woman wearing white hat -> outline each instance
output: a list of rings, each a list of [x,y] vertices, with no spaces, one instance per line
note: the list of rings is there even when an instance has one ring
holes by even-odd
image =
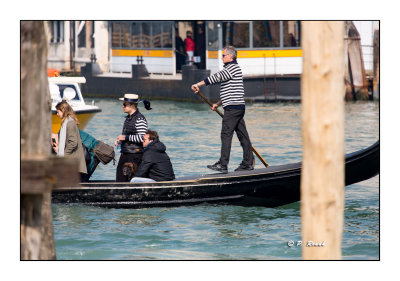
[[[132,94],[126,93],[123,98],[119,99],[123,101],[123,111],[128,114],[126,117],[123,127],[122,134],[118,136],[115,142],[115,146],[121,145],[121,155],[118,164],[116,174],[116,182],[122,182],[129,181],[129,178],[123,174],[123,167],[126,162],[130,162],[139,165],[143,154],[143,147],[142,140],[148,128],[147,119],[138,111],[138,103],[143,102],[147,110],[151,110],[150,102],[144,100],[140,100],[138,94]]]

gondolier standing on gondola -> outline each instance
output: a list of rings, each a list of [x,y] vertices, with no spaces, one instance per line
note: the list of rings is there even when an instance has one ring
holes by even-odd
[[[223,173],[227,173],[233,134],[235,131],[239,140],[243,150],[243,159],[239,167],[234,171],[249,170],[254,170],[254,159],[251,142],[248,134],[244,120],[245,108],[244,94],[243,77],[241,69],[237,62],[237,50],[232,46],[226,46],[223,51],[222,60],[224,64],[223,69],[200,82],[193,84],[191,88],[195,93],[199,93],[199,87],[206,85],[206,86],[218,83],[221,83],[220,90],[220,100],[210,108],[215,111],[221,104],[224,109],[224,114],[222,122],[221,137],[221,155],[219,161],[212,165],[208,165],[207,168],[218,171]]]
[[[142,101],[148,111],[151,109],[149,101],[144,100],[140,100],[138,94],[132,94],[126,93],[123,98],[119,99],[123,101],[123,111],[128,114],[126,117],[123,127],[122,134],[117,137],[114,144],[117,146],[121,143],[121,155],[118,164],[116,174],[116,182],[122,182],[129,181],[129,178],[123,174],[123,167],[126,162],[132,162],[138,167],[141,161],[143,153],[143,138],[148,128],[147,119],[138,111],[138,103]]]

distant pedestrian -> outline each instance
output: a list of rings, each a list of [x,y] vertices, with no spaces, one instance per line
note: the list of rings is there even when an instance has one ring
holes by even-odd
[[[177,71],[181,71],[182,70],[182,66],[184,63],[184,62],[186,55],[185,51],[185,47],[184,43],[182,39],[179,35],[178,29],[176,29],[175,32],[175,45],[176,63],[176,67]]]
[[[195,51],[194,55],[199,57],[200,58],[200,62],[196,63],[199,69],[205,69],[205,45],[206,47],[205,38],[205,34],[202,26],[199,26],[198,31],[196,38]]]
[[[191,31],[187,31],[186,36],[186,38],[184,42],[185,44],[185,52],[186,50],[188,64],[191,65],[193,64],[193,59],[195,47],[195,43],[193,39],[192,38],[192,33]]]
[[[138,94],[131,94],[127,93],[119,100],[123,100],[123,111],[128,114],[125,119],[123,127],[122,134],[117,137],[114,144],[117,146],[121,143],[121,155],[118,164],[116,174],[116,181],[119,182],[129,181],[129,179],[123,172],[124,163],[129,162],[133,163],[137,166],[141,162],[143,151],[143,147],[142,140],[148,128],[147,119],[139,112],[138,105],[139,101],[143,101],[147,110],[151,110],[150,102],[144,100],[140,100]]]
[[[219,161],[212,165],[206,166],[210,169],[226,173],[228,172],[228,166],[230,155],[233,134],[235,131],[243,150],[243,159],[240,165],[235,171],[250,170],[254,170],[254,159],[251,142],[247,131],[244,119],[245,109],[243,77],[241,69],[237,62],[237,52],[233,46],[228,46],[224,48],[222,58],[224,65],[222,70],[212,75],[204,80],[192,85],[191,89],[198,94],[200,86],[221,83],[220,90],[220,100],[212,106],[211,110],[216,110],[221,104],[224,109],[224,114],[222,122],[221,137],[221,155]]]
[[[156,131],[148,130],[145,135],[143,139],[144,154],[141,163],[137,169],[134,176],[130,182],[145,182],[166,181],[170,181],[175,179],[175,177],[172,164],[169,157],[166,152],[166,147],[159,139],[158,133]]]
[[[290,46],[296,47],[297,45],[296,39],[295,38],[292,32],[291,34],[290,32],[289,36]]]

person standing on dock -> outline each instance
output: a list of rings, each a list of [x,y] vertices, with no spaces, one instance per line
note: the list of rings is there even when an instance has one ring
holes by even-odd
[[[193,59],[195,47],[195,43],[193,39],[192,38],[192,32],[188,30],[186,34],[187,36],[185,40],[184,41],[185,45],[185,49],[187,56],[187,64],[192,65],[193,65]]]
[[[220,99],[217,103],[213,105],[211,109],[215,111],[221,104],[224,109],[224,114],[222,122],[221,137],[221,155],[219,161],[212,165],[208,165],[207,168],[218,171],[223,173],[227,173],[233,134],[235,131],[239,140],[243,150],[243,159],[239,167],[234,171],[249,170],[254,170],[254,159],[251,142],[247,131],[244,119],[245,109],[243,78],[241,69],[237,62],[237,50],[232,46],[226,46],[223,51],[222,59],[224,66],[222,70],[199,82],[190,87],[197,94],[201,86],[221,83],[220,90]]]
[[[184,63],[186,54],[185,53],[185,46],[184,42],[180,36],[179,37],[179,33],[178,29],[175,29],[175,46],[176,64],[176,70],[180,72],[182,71],[182,66]]]
[[[128,114],[126,117],[123,127],[122,134],[117,137],[114,144],[117,146],[121,143],[121,155],[118,164],[116,174],[116,182],[122,182],[129,181],[128,177],[123,174],[123,167],[126,162],[132,162],[138,167],[141,161],[143,153],[143,143],[142,145],[143,138],[148,128],[147,119],[138,111],[138,102],[143,101],[146,109],[150,111],[150,102],[144,100],[140,100],[138,94],[132,94],[126,93],[123,98],[119,99],[123,101],[123,111]]]

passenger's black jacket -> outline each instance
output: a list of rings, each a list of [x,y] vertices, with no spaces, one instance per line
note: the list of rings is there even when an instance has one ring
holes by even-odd
[[[144,148],[144,151],[141,164],[139,166],[135,174],[135,177],[141,177],[150,178],[156,181],[167,181],[175,179],[172,164],[169,157],[166,152],[166,146],[157,138],[152,141],[148,146]]]

